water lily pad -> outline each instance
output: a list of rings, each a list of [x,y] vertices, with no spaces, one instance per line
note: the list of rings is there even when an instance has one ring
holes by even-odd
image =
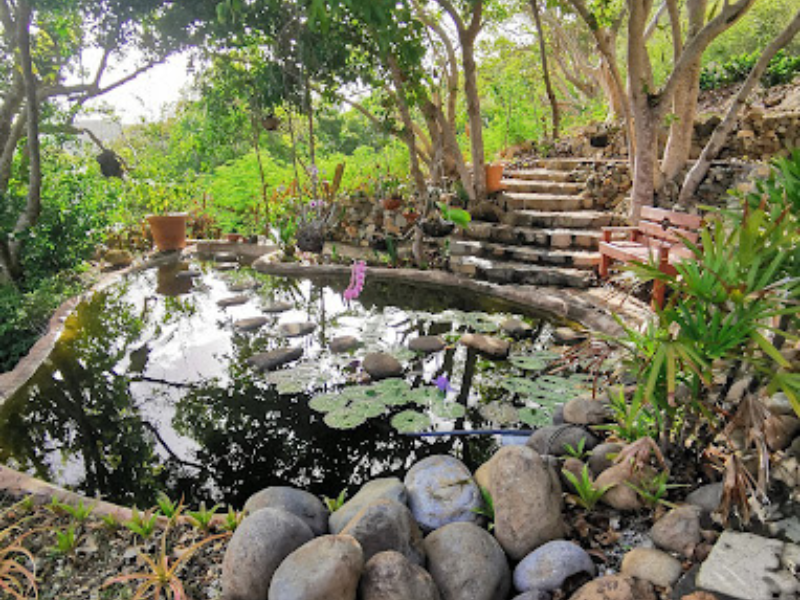
[[[335,429],[345,430],[354,429],[363,424],[368,419],[363,415],[352,411],[346,408],[341,408],[327,413],[323,419],[326,425]]]
[[[430,427],[431,423],[430,417],[426,414],[411,410],[405,410],[394,416],[391,421],[391,425],[400,433],[414,433]]]
[[[465,315],[464,321],[465,325],[478,332],[483,333],[492,333],[497,332],[500,328],[499,324],[490,316],[485,313],[475,312],[470,312]]]
[[[528,395],[538,392],[541,388],[538,387],[534,381],[521,377],[506,377],[500,383],[500,387],[513,394]]]
[[[347,410],[355,414],[361,415],[368,419],[383,415],[386,409],[384,404],[383,404],[378,397],[370,399],[361,399],[353,401],[348,405]]]
[[[405,362],[413,359],[417,356],[416,352],[405,347],[390,350],[388,353],[396,359],[401,362]]]
[[[410,391],[407,395],[409,401],[421,406],[429,406],[437,401],[441,401],[441,397],[438,389],[422,387]]]
[[[550,424],[551,420],[551,413],[541,407],[525,407],[518,410],[519,420],[524,423],[533,427],[544,426]]]
[[[303,392],[308,388],[307,382],[299,380],[293,381],[287,381],[289,380],[277,383],[276,390],[280,395],[295,395]]]
[[[373,388],[379,393],[403,393],[410,390],[410,386],[405,380],[397,378],[391,378],[389,379],[385,379],[378,382],[371,386]]]
[[[318,412],[326,413],[340,409],[347,405],[349,401],[347,397],[338,393],[331,393],[317,396],[309,401],[309,408]]]
[[[466,410],[464,406],[455,402],[439,401],[433,403],[431,407],[432,413],[437,417],[445,419],[455,419],[462,418],[466,415]]]
[[[507,424],[519,421],[518,410],[512,405],[502,402],[495,401],[481,406],[479,410],[481,416],[490,421],[500,424]]]
[[[524,355],[519,355],[517,356],[512,356],[508,359],[510,364],[525,371],[539,371],[545,369],[549,363],[545,360],[536,356]]]

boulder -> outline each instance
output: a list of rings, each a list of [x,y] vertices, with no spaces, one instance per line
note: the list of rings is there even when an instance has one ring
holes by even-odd
[[[361,341],[357,338],[353,336],[340,336],[331,340],[329,346],[331,352],[338,354],[351,351],[361,346]]]
[[[502,331],[509,336],[515,339],[522,339],[531,335],[532,327],[527,323],[517,318],[510,318],[503,321],[500,325]]]
[[[402,554],[392,551],[386,551],[374,555],[366,564],[359,588],[359,595],[362,600],[440,600],[440,594],[430,574],[419,566],[411,562]]]
[[[772,414],[776,415],[795,416],[795,412],[789,399],[783,392],[778,392],[766,398],[764,401],[765,406]]]
[[[111,267],[118,268],[130,266],[133,262],[133,256],[129,251],[120,249],[109,249],[105,254],[103,258]]]
[[[510,589],[510,572],[506,556],[497,541],[485,530],[471,523],[458,522],[443,526],[426,537],[425,547],[428,558],[428,569],[443,598],[447,600],[497,600],[506,598]]]
[[[712,513],[717,509],[721,501],[723,490],[723,482],[715,483],[704,485],[694,490],[686,496],[687,503],[698,507],[706,513]]]
[[[596,446],[591,452],[588,462],[589,468],[592,474],[596,477],[605,470],[613,466],[616,457],[623,448],[623,444],[613,443],[603,443]]]
[[[764,424],[765,436],[767,444],[770,450],[774,451],[784,450],[789,447],[800,429],[800,420],[792,415],[777,415],[771,414],[766,420]]]
[[[558,327],[553,332],[553,337],[556,343],[564,345],[574,345],[586,340],[586,335],[569,327]]]
[[[250,318],[242,319],[234,322],[234,327],[237,331],[244,332],[254,331],[260,328],[267,323],[267,318],[263,317],[252,317]]]
[[[629,485],[641,486],[643,481],[653,477],[654,471],[648,467],[635,470],[629,462],[624,463],[616,464],[602,472],[596,479],[595,484],[597,488],[609,487],[601,499],[606,504],[618,510],[625,511],[639,510],[643,506],[638,493]]]
[[[274,370],[288,363],[299,359],[303,354],[303,347],[291,347],[289,348],[282,348],[262,353],[255,354],[247,359],[248,363],[257,369],[264,371],[269,371]]]
[[[365,507],[380,499],[393,500],[405,505],[407,501],[407,493],[404,484],[396,477],[375,479],[368,482],[349,500],[342,505],[339,509],[330,515],[329,522],[329,528],[332,533],[340,533],[353,517]]]
[[[793,572],[800,559],[800,546],[747,533],[742,533],[726,530],[721,535],[712,549],[710,554],[700,567],[696,581],[697,588],[745,600],[769,600],[777,598],[800,598],[800,582]]]
[[[291,303],[283,301],[276,301],[262,305],[261,310],[265,313],[272,314],[285,312],[292,309],[294,307]]]
[[[240,294],[234,296],[221,299],[217,301],[217,305],[222,308],[225,308],[240,305],[247,303],[250,299],[248,295],[244,294]]]
[[[473,349],[490,358],[497,359],[506,359],[510,351],[510,343],[501,339],[480,334],[469,333],[462,336],[459,341],[462,345]]]
[[[659,519],[651,528],[650,535],[654,543],[662,549],[682,554],[689,557],[693,554],[695,547],[701,542],[700,517],[701,511],[697,506],[685,505],[672,510]]]
[[[307,322],[293,322],[289,323],[280,324],[278,331],[281,336],[286,338],[301,337],[308,335],[314,332],[317,327],[315,323]]]
[[[593,578],[596,570],[593,562],[586,551],[576,544],[562,540],[554,540],[541,546],[526,556],[516,567],[513,574],[514,588],[521,592],[535,591],[554,592],[562,588],[567,580],[583,574],[587,580]]]
[[[250,496],[244,506],[244,511],[249,514],[264,508],[282,509],[301,518],[309,527],[316,536],[322,535],[328,532],[328,525],[329,511],[317,497],[306,491],[290,487],[280,486],[273,486],[260,491]]]
[[[493,500],[495,517],[494,524],[494,534],[501,546],[512,560],[520,560],[534,549],[551,540],[557,539],[564,534],[565,526],[562,517],[562,491],[557,473],[546,465],[539,454],[525,446],[507,446],[500,449],[487,463],[489,490]]]
[[[358,585],[364,566],[362,549],[356,540],[349,536],[327,535],[312,540],[290,554],[276,570],[269,587],[268,600],[356,600]]]
[[[594,580],[586,584],[570,597],[570,600],[656,600],[651,584],[622,575],[608,575]]]
[[[541,455],[564,456],[567,452],[564,447],[569,446],[576,449],[580,446],[580,440],[584,439],[584,450],[592,450],[598,443],[597,437],[582,427],[577,425],[563,424],[542,427],[534,432],[527,441],[528,446]]]
[[[221,580],[224,600],[265,600],[273,574],[286,557],[300,547],[313,539],[314,535],[306,523],[297,516],[282,510],[266,508],[245,518],[236,530],[227,546],[223,560]]]
[[[511,600],[551,600],[552,598],[550,593],[539,590],[532,590],[516,596]]]
[[[418,526],[407,506],[393,500],[379,499],[365,507],[354,516],[342,531],[342,535],[351,535],[361,544],[365,561],[369,561],[374,555],[386,551],[395,551],[400,553],[413,563],[420,565],[425,565],[425,558],[422,535]]]
[[[447,344],[440,336],[420,336],[411,340],[408,345],[409,349],[413,351],[428,354],[438,352],[444,349]]]
[[[380,380],[395,377],[401,377],[403,373],[403,368],[401,363],[393,356],[385,353],[368,353],[364,359],[362,365],[364,369],[373,380]]]
[[[609,410],[607,404],[600,401],[588,398],[574,398],[564,404],[563,418],[566,423],[581,425],[597,425],[605,423],[609,421]]]
[[[238,257],[236,253],[230,252],[219,252],[214,255],[214,261],[218,263],[234,263],[238,262]]]
[[[683,572],[680,561],[665,552],[652,548],[635,548],[624,556],[621,567],[621,574],[647,581],[654,585],[662,587],[671,587],[677,582]]]
[[[404,480],[408,494],[409,506],[414,517],[424,532],[433,531],[449,523],[460,522],[476,523],[480,517],[475,511],[483,507],[482,495],[469,470],[461,461],[454,457],[446,455],[435,455],[417,462],[408,472]]]

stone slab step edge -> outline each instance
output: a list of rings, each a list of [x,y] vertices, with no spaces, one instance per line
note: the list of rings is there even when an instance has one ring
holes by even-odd
[[[506,193],[531,193],[555,195],[573,196],[581,194],[585,189],[585,185],[577,182],[556,182],[528,179],[530,180],[514,179],[507,178],[501,181]]]
[[[500,203],[504,206],[506,211],[525,210],[556,211],[574,211],[594,208],[594,202],[592,198],[580,196],[569,196],[546,194],[504,192],[500,197]]]
[[[504,217],[504,224],[519,227],[532,227],[555,228],[596,229],[613,224],[614,219],[613,215],[607,212],[586,210],[570,211],[548,211],[519,210],[508,212]]]
[[[520,245],[541,246],[555,248],[569,248],[598,249],[601,231],[587,229],[582,227],[573,229],[565,228],[545,228],[515,227],[511,225],[483,222],[472,222],[468,230],[461,233],[464,239],[514,245]]]
[[[555,267],[546,267],[509,261],[490,260],[471,256],[453,256],[450,260],[450,270],[454,273],[499,284],[504,284],[565,287],[585,289],[593,285],[596,277],[592,271]]]
[[[577,181],[577,175],[569,171],[558,170],[554,170],[543,168],[535,168],[533,169],[520,169],[516,170],[506,169],[503,176],[504,179],[519,180],[528,180],[559,183],[567,183]]]
[[[600,253],[582,250],[539,248],[528,246],[505,245],[473,240],[452,240],[450,246],[451,254],[455,256],[468,256],[544,266],[547,265],[584,270],[592,270],[600,263]]]

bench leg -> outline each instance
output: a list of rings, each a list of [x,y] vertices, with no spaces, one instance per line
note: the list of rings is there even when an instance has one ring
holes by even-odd
[[[599,274],[602,279],[606,279],[608,276],[611,259],[610,256],[601,253],[600,261],[599,266]]]
[[[659,280],[654,280],[652,295],[652,303],[655,308],[659,309],[663,309],[665,304],[665,296],[666,286],[664,282]]]

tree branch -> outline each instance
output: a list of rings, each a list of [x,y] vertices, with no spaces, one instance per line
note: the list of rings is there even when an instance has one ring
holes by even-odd
[[[648,26],[645,32],[645,41],[650,40],[656,31],[661,18],[667,8],[667,0],[665,0],[660,6],[653,17]]]
[[[683,38],[681,28],[680,15],[680,11],[676,0],[666,0],[666,3],[669,16],[673,49],[673,61],[677,62],[683,47]],[[645,32],[645,40],[648,40],[647,32]]]

